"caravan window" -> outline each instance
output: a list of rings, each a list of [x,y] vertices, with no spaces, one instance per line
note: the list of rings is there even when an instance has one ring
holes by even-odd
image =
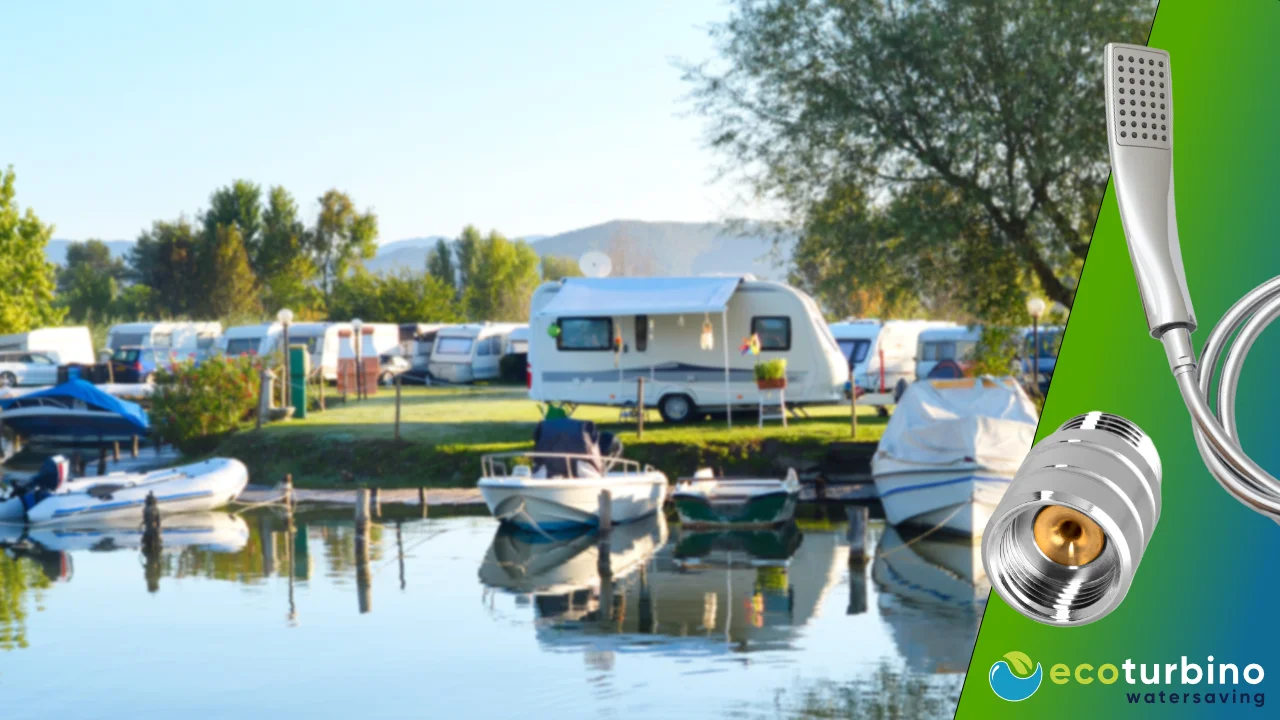
[[[470,338],[462,337],[438,337],[435,352],[441,354],[470,355],[474,341]]]
[[[128,346],[139,346],[143,344],[145,335],[142,333],[115,333],[110,336],[109,349],[114,350]]]
[[[202,333],[197,336],[197,349],[202,350],[208,350],[214,346],[218,338],[215,334],[209,333]]]
[[[649,322],[647,315],[637,315],[634,320],[635,322],[635,351],[644,353],[647,349]]]
[[[575,317],[577,318],[561,318],[556,321],[561,331],[557,338],[557,349],[565,351],[612,351],[613,326],[611,318]]]
[[[168,348],[172,346],[172,337],[171,333],[164,332],[152,333],[152,346],[158,348]]]
[[[753,317],[751,323],[751,333],[759,337],[762,351],[785,351],[791,349],[791,321],[789,317]]]
[[[839,340],[838,344],[843,355],[849,360],[851,367],[862,362],[866,359],[871,344],[870,340],[864,339],[857,339],[855,340]]]
[[[227,341],[225,354],[233,357],[243,355],[256,355],[260,344],[260,338],[234,338]]]

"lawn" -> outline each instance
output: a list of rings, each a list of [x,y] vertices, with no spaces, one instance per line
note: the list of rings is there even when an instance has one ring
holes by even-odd
[[[395,395],[386,389],[368,400],[332,403],[326,412],[311,412],[306,419],[272,424],[264,429],[232,435],[219,452],[241,458],[249,465],[255,482],[268,482],[288,471],[299,486],[322,487],[356,483],[391,487],[420,486],[468,486],[476,482],[481,454],[530,447],[533,428],[542,417],[538,404],[528,398],[523,388],[481,386],[461,388],[404,387],[401,411],[401,441],[394,441]],[[740,417],[731,430],[724,421],[668,426],[651,410],[643,438],[636,436],[634,420],[621,425],[617,408],[582,407],[573,417],[596,422],[603,430],[615,431],[624,443],[628,457],[657,466],[672,477],[691,473],[699,465],[711,465],[738,472],[770,470],[774,455],[820,457],[830,443],[851,440],[848,406],[810,407],[809,418],[792,421],[787,429],[775,420],[758,429],[755,417]],[[871,408],[859,408],[859,441],[878,441],[886,422]]]

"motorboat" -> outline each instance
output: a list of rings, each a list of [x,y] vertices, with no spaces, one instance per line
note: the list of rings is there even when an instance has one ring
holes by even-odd
[[[17,435],[34,444],[58,444],[122,442],[150,434],[150,423],[146,411],[138,404],[118,398],[83,380],[73,379],[59,385],[38,391],[0,400],[0,421]]]
[[[978,538],[1032,445],[1038,418],[1037,410],[1015,379],[985,377],[918,381],[910,386],[895,409],[872,460],[872,474],[887,520],[892,525],[938,530]]]
[[[735,565],[748,565],[756,567],[787,566],[802,543],[803,534],[794,522],[788,522],[780,526],[768,529],[701,529],[681,528],[672,554],[677,566],[686,569],[705,567],[729,567]]]
[[[248,470],[240,461],[230,458],[215,458],[188,465],[140,473],[118,472],[100,476],[70,479],[70,463],[63,455],[47,458],[40,471],[29,479],[10,481],[0,488],[0,522],[25,522],[31,525],[58,523],[98,522],[105,519],[141,521],[147,497],[154,494],[160,513],[165,514],[214,510],[233,502],[248,484]]]
[[[624,524],[659,512],[665,499],[668,481],[665,474],[651,467],[621,457],[622,444],[613,434],[598,432],[593,422],[566,419],[542,420],[534,430],[534,450],[489,454],[482,457],[482,476],[477,484],[491,513],[500,521],[543,532],[598,525],[602,491],[609,492],[612,524]]]
[[[780,525],[792,519],[801,491],[801,485],[794,469],[788,469],[785,478],[717,478],[710,469],[701,469],[693,477],[677,481],[671,497],[683,525],[689,527],[715,527],[760,528]]]

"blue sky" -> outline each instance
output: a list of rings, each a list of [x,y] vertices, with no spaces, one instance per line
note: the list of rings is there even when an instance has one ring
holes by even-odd
[[[455,234],[466,222],[514,235],[555,233],[617,218],[699,221],[761,215],[743,188],[713,180],[720,158],[703,146],[704,121],[693,115],[674,59],[707,60],[714,54],[706,29],[729,14],[723,0],[596,2],[87,2],[16,3],[5,9],[4,113],[0,113],[0,166],[12,164],[18,175],[18,202],[56,225],[55,238],[131,239],[154,220],[200,211],[212,189],[239,177],[288,187],[309,216],[319,195],[330,186],[345,190],[380,216],[382,242],[436,233]]]

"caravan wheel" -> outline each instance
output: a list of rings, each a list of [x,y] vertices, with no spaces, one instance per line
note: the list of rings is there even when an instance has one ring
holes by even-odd
[[[661,416],[665,422],[674,423],[682,423],[690,421],[696,415],[696,406],[689,396],[682,394],[664,395],[659,404],[659,409]]]

